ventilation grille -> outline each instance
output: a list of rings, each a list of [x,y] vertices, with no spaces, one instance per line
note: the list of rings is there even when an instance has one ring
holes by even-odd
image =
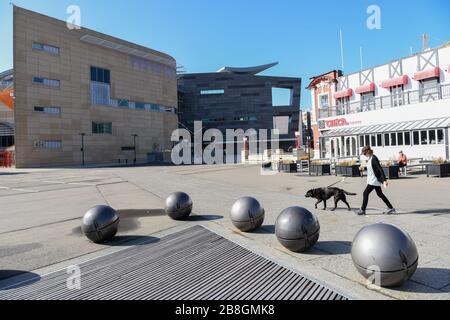
[[[18,288],[0,289],[0,299],[69,300],[75,299],[136,300],[171,300],[175,299],[190,300],[338,300],[347,300],[347,298],[324,286],[279,265],[199,226],[195,227],[167,236],[156,242],[141,245],[90,261],[80,266],[82,273],[80,290],[69,290],[66,284],[68,276],[65,270],[53,273],[27,285],[23,283]]]

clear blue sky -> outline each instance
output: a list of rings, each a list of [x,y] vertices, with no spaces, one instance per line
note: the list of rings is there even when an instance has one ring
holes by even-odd
[[[420,50],[422,32],[428,32],[430,39],[430,46],[434,47],[450,40],[450,0],[444,0],[340,0],[323,0],[319,1],[301,0],[107,0],[14,0],[14,4],[49,15],[66,21],[66,7],[75,4],[80,6],[82,15],[82,26],[118,37],[168,53],[176,58],[179,64],[184,65],[187,72],[206,72],[215,71],[224,65],[235,66],[247,66],[279,61],[279,66],[267,71],[266,75],[294,76],[303,78],[303,88],[307,85],[310,77],[341,66],[339,35],[339,28],[344,33],[345,74],[360,70],[359,47],[363,47],[365,67],[383,63],[393,59],[409,55],[411,46],[415,52]],[[12,10],[8,0],[0,0],[0,71],[12,67]],[[366,26],[368,5],[377,4],[381,9],[382,30],[369,30]],[[303,90],[302,107],[310,107],[310,98],[308,90]]]

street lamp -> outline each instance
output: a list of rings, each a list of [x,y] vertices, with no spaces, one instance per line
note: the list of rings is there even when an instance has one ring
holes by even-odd
[[[136,142],[136,138],[139,136],[136,134],[131,135],[133,136],[134,148],[134,164],[138,163],[137,162],[137,157]]]
[[[86,133],[80,133],[81,139],[81,147],[80,151],[82,152],[82,166],[85,166],[85,151],[84,142],[84,138],[86,135]]]

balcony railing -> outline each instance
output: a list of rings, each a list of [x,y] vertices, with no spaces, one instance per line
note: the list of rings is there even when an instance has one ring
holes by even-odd
[[[436,86],[434,87],[426,88],[418,90],[404,92],[401,94],[395,94],[387,96],[375,97],[371,99],[352,102],[338,106],[334,106],[326,109],[319,110],[319,118],[324,118],[344,115],[377,110],[387,109],[400,106],[435,101],[445,99],[450,99],[450,84]]]

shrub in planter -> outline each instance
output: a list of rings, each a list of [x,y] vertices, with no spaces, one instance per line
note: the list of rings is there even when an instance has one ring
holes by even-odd
[[[432,164],[427,165],[427,177],[433,176],[437,176],[441,178],[444,177],[448,177],[450,173],[450,163],[449,163],[445,160],[441,158],[434,160]]]
[[[361,177],[360,166],[355,161],[352,161],[348,162],[342,162],[336,165],[335,170],[335,174],[338,175],[353,177]]]
[[[279,172],[289,173],[292,173],[297,172],[297,165],[295,162],[287,161],[283,161],[279,163],[279,168],[278,166]]]
[[[310,166],[310,174],[321,175],[327,175],[325,174],[331,175],[331,165],[327,163],[324,163],[316,161],[317,162],[312,162]]]
[[[400,167],[392,162],[385,162],[381,164],[383,165],[382,166],[385,174],[388,179],[399,179],[399,169]]]

